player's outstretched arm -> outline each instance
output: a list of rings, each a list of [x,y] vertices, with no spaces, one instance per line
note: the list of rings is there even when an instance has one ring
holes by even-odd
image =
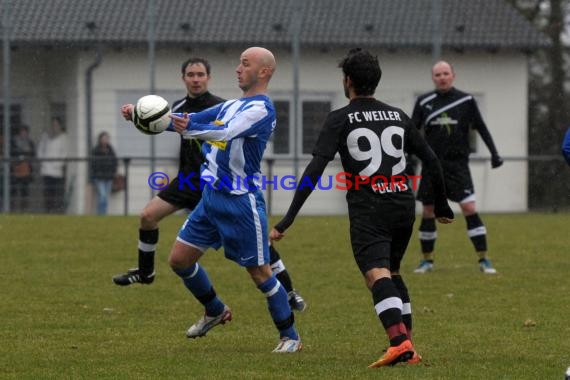
[[[286,214],[283,219],[276,224],[270,234],[270,239],[273,234],[273,240],[280,240],[284,235],[285,230],[290,227],[301,208],[316,186],[329,161],[327,158],[320,156],[314,156],[313,158],[304,171],[301,178],[308,178],[313,186],[303,186],[296,189],[293,199]],[[297,183],[301,183],[301,181],[297,181]]]
[[[421,159],[424,166],[424,173],[430,178],[425,178],[432,182],[435,197],[434,202],[434,212],[437,220],[441,223],[446,224],[451,223],[454,219],[454,214],[449,205],[446,192],[442,168],[438,158],[419,132],[414,128],[410,128],[408,138],[408,146],[412,149],[407,153],[414,153],[417,157]]]
[[[132,104],[126,104],[121,107],[121,113],[124,119],[128,121],[132,121],[132,117],[134,108],[134,105]]]
[[[474,127],[479,133],[482,139],[489,150],[491,154],[491,167],[494,169],[499,167],[503,165],[503,160],[500,156],[494,142],[492,137],[481,115],[476,102],[473,99],[473,119]]]
[[[503,159],[497,154],[495,155],[493,155],[491,159],[491,165],[493,169],[497,168],[503,165]]]
[[[183,134],[187,129],[189,122],[189,117],[188,113],[179,114],[173,113],[170,116],[171,120],[171,124],[167,130],[168,130],[172,127],[177,133]]]
[[[285,236],[285,232],[279,232],[276,228],[272,228],[271,232],[270,230],[269,238],[271,242],[280,240]]]

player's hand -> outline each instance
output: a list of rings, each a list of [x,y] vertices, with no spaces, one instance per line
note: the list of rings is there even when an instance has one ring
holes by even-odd
[[[452,223],[454,219],[454,214],[452,210],[447,202],[446,201],[444,205],[435,205],[434,210],[435,216],[439,223],[446,224]]]
[[[283,232],[279,232],[277,229],[273,228],[272,228],[271,232],[270,230],[269,238],[271,242],[281,240],[285,235],[285,233]]]
[[[132,121],[132,117],[134,108],[134,105],[132,104],[126,104],[121,107],[121,113],[124,118],[128,121]]]
[[[493,169],[497,168],[503,165],[503,160],[500,156],[496,155],[491,158],[491,165]]]
[[[189,118],[188,113],[179,114],[173,113],[170,115],[171,121],[172,119],[172,124],[176,132],[180,133],[181,134],[186,130],[188,126]]]

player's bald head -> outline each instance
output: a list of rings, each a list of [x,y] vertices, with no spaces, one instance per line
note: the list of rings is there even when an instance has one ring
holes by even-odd
[[[438,91],[445,92],[449,91],[453,87],[453,83],[455,79],[455,73],[452,65],[445,61],[437,61],[432,68],[432,81],[434,82],[435,86]]]
[[[452,65],[448,62],[443,60],[440,60],[433,65],[432,70],[432,74],[435,72],[445,70],[449,71],[450,73],[454,74],[454,69]]]
[[[275,71],[276,67],[276,61],[273,53],[269,50],[265,48],[261,47],[250,47],[243,52],[241,56],[246,56],[258,63],[260,67],[264,68],[268,68],[270,70],[271,74]]]

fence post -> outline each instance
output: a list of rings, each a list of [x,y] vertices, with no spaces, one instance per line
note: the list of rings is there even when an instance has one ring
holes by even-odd
[[[125,179],[124,200],[124,216],[128,216],[129,191],[129,167],[131,159],[130,157],[125,157],[124,159],[123,157],[123,162],[125,169]]]
[[[267,212],[270,217],[272,214],[272,186],[268,186],[267,191]],[[269,158],[267,159],[266,159],[268,167],[267,174],[268,172],[267,178],[272,179],[273,177],[272,172],[273,174],[273,165],[275,160],[273,158]]]

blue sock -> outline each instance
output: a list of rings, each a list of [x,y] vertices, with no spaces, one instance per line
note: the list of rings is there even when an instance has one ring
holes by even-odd
[[[267,299],[269,311],[274,322],[280,333],[281,338],[288,337],[291,339],[298,340],[299,338],[294,326],[294,318],[289,305],[287,293],[275,276],[273,276],[258,286]]]
[[[213,287],[205,270],[197,263],[188,268],[180,270],[173,270],[177,275],[182,278],[183,282],[186,287],[194,296],[197,300],[205,306],[207,316],[216,316],[222,313],[225,305],[218,297]]]

